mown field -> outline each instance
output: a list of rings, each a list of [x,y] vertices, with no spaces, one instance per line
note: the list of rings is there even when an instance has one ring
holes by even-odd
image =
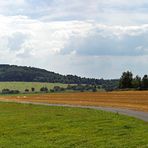
[[[148,147],[148,125],[147,123],[134,118],[112,113],[106,112],[90,109],[68,108],[64,107],[52,107],[36,105],[29,105],[13,103],[4,103],[0,102],[0,147],[7,148],[34,148],[32,147],[41,148],[50,148],[48,147],[57,148],[63,148],[67,147],[74,148],[72,147],[99,148],[124,148],[144,148]]]
[[[0,82],[0,91],[1,93],[2,89],[19,90],[20,92],[24,92],[26,88],[27,89],[31,90],[32,87],[35,88],[35,91],[39,92],[41,87],[46,87],[50,90],[51,89],[55,86],[59,86],[65,88],[67,87],[67,84],[55,83],[48,83],[32,82]]]
[[[148,112],[148,91],[117,91],[119,92],[114,91],[112,92],[91,92],[71,93],[53,93],[45,94],[27,95],[7,96],[0,96],[0,100],[4,100],[17,101],[22,101],[39,102],[48,103],[67,104],[83,105],[100,106],[118,107],[121,108],[129,108],[131,109],[144,111]]]

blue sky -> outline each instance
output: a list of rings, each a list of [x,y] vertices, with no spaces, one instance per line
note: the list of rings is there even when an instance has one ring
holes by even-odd
[[[48,0],[40,1],[42,0],[1,0],[0,5],[0,63],[5,63],[32,66],[43,68],[63,74],[75,74],[80,76],[100,78],[119,78],[123,71],[130,70],[137,74],[142,75],[148,73],[147,67],[148,63],[148,0],[135,0],[133,1],[125,0]]]

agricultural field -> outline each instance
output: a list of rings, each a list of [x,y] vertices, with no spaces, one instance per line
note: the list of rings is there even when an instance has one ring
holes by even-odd
[[[0,82],[0,91],[1,93],[2,89],[19,90],[20,92],[24,92],[26,88],[27,89],[31,90],[32,87],[36,89],[34,90],[37,92],[39,92],[41,87],[48,87],[46,88],[51,89],[55,86],[59,86],[65,88],[67,87],[67,84],[55,83],[48,83],[32,82]]]
[[[148,124],[145,122],[134,118],[112,113],[90,109],[85,109],[62,107],[51,107],[38,105],[10,103],[4,103],[0,102],[0,128],[0,147],[9,148],[26,148],[30,148],[37,147],[35,148],[48,147],[60,148],[65,147],[75,147],[96,148],[100,147],[107,148],[124,148],[122,147],[144,148],[148,147],[148,142],[147,144],[148,136]]]
[[[99,106],[117,107],[120,108],[126,108],[148,112],[148,91],[115,91],[111,92],[91,92],[71,93],[55,93],[43,94],[27,95],[7,96],[0,96],[0,100],[19,101],[39,102],[46,103],[68,104],[80,105]]]

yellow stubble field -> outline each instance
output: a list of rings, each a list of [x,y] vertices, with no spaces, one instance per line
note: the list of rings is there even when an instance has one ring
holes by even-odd
[[[2,96],[1,95],[0,100],[12,101],[16,101],[20,102],[21,101],[34,102],[47,103],[62,104],[66,104],[92,106],[104,106],[113,107],[126,108],[130,109],[143,111],[148,112],[148,91],[115,91],[111,92],[91,92],[71,93],[60,93],[42,94],[28,95],[8,96]]]

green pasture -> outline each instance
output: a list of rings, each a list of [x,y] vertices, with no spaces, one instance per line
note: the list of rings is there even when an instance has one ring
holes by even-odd
[[[53,107],[37,105],[26,104],[8,103],[4,103],[0,102],[0,147],[3,148],[66,148],[148,148],[148,123],[134,118],[112,113],[90,109],[85,109],[62,107]]]
[[[24,89],[29,89],[31,91],[32,86],[34,89],[35,87],[35,91],[38,92],[39,92],[41,87],[48,87],[46,88],[51,89],[55,86],[59,86],[65,88],[67,87],[67,84],[55,83],[48,83],[32,82],[0,82],[0,91],[1,93],[2,89],[19,90],[20,92],[24,92],[26,90]]]

